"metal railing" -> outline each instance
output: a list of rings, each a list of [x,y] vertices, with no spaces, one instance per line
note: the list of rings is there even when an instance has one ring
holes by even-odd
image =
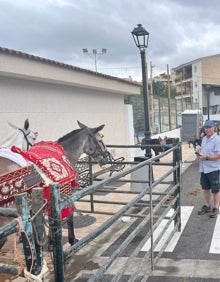
[[[91,241],[98,240],[99,236],[108,230],[109,228],[118,223],[120,218],[126,215],[135,219],[136,227],[130,231],[126,238],[118,247],[94,273],[90,275],[89,281],[97,281],[104,279],[112,265],[132,243],[137,237],[140,238],[140,234],[144,234],[129,257],[126,258],[120,270],[117,270],[117,274],[113,275],[112,281],[120,281],[120,279],[126,272],[132,262],[137,258],[139,262],[136,269],[132,273],[127,281],[135,281],[136,278],[141,276],[143,281],[146,281],[147,274],[144,270],[148,269],[145,263],[150,262],[152,270],[176,231],[180,231],[181,227],[180,206],[181,176],[180,172],[181,154],[181,144],[177,143],[170,149],[158,156],[141,162],[124,162],[125,169],[110,176],[103,170],[92,172],[91,177],[92,184],[85,188],[76,192],[68,200],[60,200],[59,191],[59,185],[51,187],[51,194],[53,194],[55,212],[50,216],[54,217],[54,222],[59,221],[59,211],[68,205],[71,200],[72,203],[81,202],[88,202],[89,209],[79,211],[93,214],[100,213],[109,215],[108,219],[96,229],[69,248],[62,250],[62,232],[58,232],[60,226],[54,229],[55,247],[54,253],[58,259],[55,266],[55,281],[64,281],[63,265],[70,259],[77,260],[77,254],[80,249],[85,248],[84,253],[86,253],[86,248]],[[108,192],[117,196],[119,194],[129,194],[134,196],[129,201],[105,200],[97,200],[95,195]],[[165,166],[169,169],[157,179],[153,179],[153,166]],[[155,250],[163,235],[168,229],[172,221],[174,223],[172,231],[163,243],[161,250],[159,252]],[[108,210],[108,205],[119,206],[116,212],[111,212],[99,211],[97,207],[101,204],[106,206]],[[159,225],[165,218],[167,222],[156,238],[154,238],[154,232]],[[150,240],[150,248],[145,253],[143,257],[139,258],[139,253],[148,240]],[[161,162],[166,155],[172,155],[171,162]],[[144,170],[148,178],[139,180],[137,175],[142,175]],[[141,185],[136,191],[131,189],[132,185]],[[120,183],[120,187],[114,185]],[[163,184],[163,190],[159,189]],[[51,203],[53,207],[53,199]],[[134,211],[138,208],[138,212]],[[74,268],[74,263],[71,263]]]
[[[111,272],[111,281],[119,281],[126,274],[129,281],[135,281],[137,278],[146,281],[150,271],[154,269],[156,262],[160,258],[175,232],[180,231],[181,227],[180,207],[181,187],[181,181],[180,166],[182,158],[181,153],[181,143],[171,145],[170,149],[160,155],[147,160],[126,162],[123,158],[117,163],[117,158],[113,158],[105,168],[98,169],[96,164],[89,161],[89,186],[77,191],[70,197],[61,197],[59,184],[55,183],[50,185],[50,191],[51,197],[48,203],[43,202],[42,188],[35,188],[32,192],[32,214],[30,214],[26,192],[16,196],[16,202],[17,210],[0,208],[0,215],[21,218],[21,228],[16,220],[0,228],[0,239],[17,232],[22,229],[21,236],[26,264],[26,277],[44,277],[46,270],[44,263],[43,245],[45,244],[45,231],[43,209],[45,205],[49,205],[49,221],[51,225],[51,229],[53,244],[53,259],[54,271],[52,280],[59,282],[65,281],[68,271],[68,264],[71,258],[71,269],[75,266],[78,259],[82,256],[80,252],[82,250],[85,257],[90,256],[90,242],[99,247],[104,237],[108,241],[108,234],[121,223],[121,219],[126,215],[134,220],[123,230],[121,242],[102,263],[94,265],[100,266],[93,269],[87,281],[104,281]],[[64,249],[62,231],[63,225],[60,219],[61,210],[66,207],[77,202],[79,204],[88,204],[87,209],[78,210],[82,213],[99,214],[108,215],[107,220],[72,246]],[[0,271],[18,275],[20,270],[18,266],[0,264]],[[155,178],[153,169],[157,166],[166,167],[166,171]],[[156,248],[161,241],[163,234],[170,230],[171,225],[172,230],[163,242],[159,252]],[[121,261],[116,272],[111,270],[117,260]],[[139,146],[111,146],[115,148],[135,148]],[[133,250],[128,256],[121,258],[128,248]],[[112,196],[106,200],[99,196],[107,193]],[[163,228],[159,228],[159,234],[155,237],[155,232],[164,220]],[[143,247],[150,241],[148,250],[143,251]],[[111,173],[114,166],[118,166],[115,173]],[[108,211],[109,206],[115,207],[112,212]],[[81,270],[77,269],[77,277],[80,277]],[[123,195],[123,201],[117,199],[119,195]],[[167,156],[171,156],[168,161],[163,161]],[[100,205],[107,208],[100,210]],[[131,267],[133,272],[128,272]],[[119,165],[124,168],[118,169]]]

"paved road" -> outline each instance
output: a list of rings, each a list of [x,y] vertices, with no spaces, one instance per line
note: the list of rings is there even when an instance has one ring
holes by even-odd
[[[220,228],[218,220],[209,218],[208,215],[197,215],[197,211],[203,203],[203,195],[200,189],[198,169],[198,164],[196,160],[182,175],[183,187],[182,193],[181,206],[193,206],[192,213],[174,250],[170,253],[165,252],[161,259],[158,262],[157,266],[146,282],[215,282],[220,281],[220,243],[217,239],[219,238],[219,231],[216,235],[217,238],[214,239],[213,236]]]

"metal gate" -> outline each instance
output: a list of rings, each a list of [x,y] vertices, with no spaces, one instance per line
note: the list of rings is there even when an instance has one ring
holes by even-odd
[[[51,216],[54,222],[53,230],[54,248],[53,252],[54,262],[54,271],[52,281],[62,281],[100,281],[121,281],[122,277],[129,281],[146,281],[151,270],[153,270],[156,263],[163,253],[175,232],[181,231],[180,204],[181,179],[180,166],[182,158],[181,153],[181,143],[173,144],[172,148],[158,156],[141,162],[123,162],[125,169],[110,176],[106,174],[106,170],[97,171],[89,176],[93,184],[73,194],[73,196],[67,200],[61,200],[59,193],[59,185],[57,184],[50,187],[50,191],[52,195],[51,202]],[[88,209],[78,211],[93,214],[108,214],[109,218],[89,234],[72,246],[63,249],[62,244],[62,227],[59,221],[60,210],[69,205],[70,201],[73,203],[88,203]],[[166,172],[157,179],[153,179],[153,170],[154,166],[167,167]],[[134,179],[131,175],[139,170],[143,174],[144,169],[148,175],[147,179]],[[96,196],[106,193],[110,193],[115,195],[114,200],[98,200]],[[118,195],[126,195],[130,196],[130,201],[117,201]],[[120,207],[114,214],[108,210],[109,205],[119,205]],[[102,252],[103,246],[111,241],[113,236],[116,244],[109,244],[108,251]],[[126,227],[122,226],[122,219],[128,217],[133,219],[126,225]],[[140,184],[140,188],[135,191],[130,188],[134,183]],[[171,161],[165,163],[162,159],[169,155],[171,156]],[[100,203],[105,208],[101,211],[96,208]],[[169,230],[169,234],[166,238],[162,240],[162,236]],[[154,235],[156,229],[159,230],[157,236]],[[161,246],[159,251],[156,249],[159,243]],[[160,227],[163,220],[163,228]],[[149,248],[145,247],[149,242]]]

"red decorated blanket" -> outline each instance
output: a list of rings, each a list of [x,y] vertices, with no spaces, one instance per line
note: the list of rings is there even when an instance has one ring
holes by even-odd
[[[23,151],[19,148],[14,146],[11,149],[12,151],[20,154],[29,162],[33,163],[41,169],[51,180],[60,184],[60,194],[67,194],[71,195],[73,192],[73,188],[78,186],[78,183],[75,181],[77,173],[73,169],[70,163],[67,158],[63,149],[58,143],[49,141],[48,142],[42,141],[37,143],[33,146],[27,151]],[[49,187],[43,184],[42,185],[44,188],[44,198],[49,199],[50,197]],[[68,211],[62,210],[61,214],[64,219],[70,212],[69,207],[67,207]]]
[[[51,179],[55,182],[59,182],[61,185],[68,182],[73,181],[76,177],[76,173],[73,169],[67,158],[63,149],[58,143],[54,142],[48,142],[42,141],[37,143],[33,146],[27,151],[23,151],[19,148],[14,146],[10,149],[14,152],[21,154],[26,160],[35,164],[43,170],[47,175]]]

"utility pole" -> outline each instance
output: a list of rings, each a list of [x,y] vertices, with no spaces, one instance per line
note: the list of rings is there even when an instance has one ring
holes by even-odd
[[[194,109],[193,100],[193,90],[192,79],[190,82],[190,89],[191,103],[191,109],[193,110]]]
[[[210,92],[211,86],[210,85],[206,85],[207,100],[207,118],[209,121],[210,117]]]
[[[181,112],[183,112],[183,73],[179,74],[181,75]]]
[[[150,89],[151,101],[151,110],[152,124],[152,128],[151,132],[154,133],[154,105],[153,90],[153,79],[152,72],[154,65],[153,67],[151,60],[150,63],[150,77],[151,85],[150,83],[151,89],[150,87],[151,91]]]
[[[169,131],[173,130],[172,129],[171,113],[171,100],[170,95],[171,97],[170,91],[171,93],[170,88],[170,77],[169,70],[169,66],[167,63],[167,71],[168,83],[167,87],[168,85],[168,106],[169,122]]]

